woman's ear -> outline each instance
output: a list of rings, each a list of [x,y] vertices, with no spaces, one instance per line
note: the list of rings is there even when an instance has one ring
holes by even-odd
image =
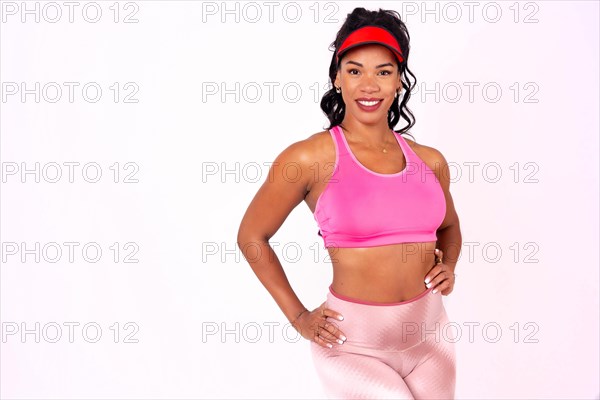
[[[341,87],[340,71],[338,70],[336,77],[333,84],[334,88]]]

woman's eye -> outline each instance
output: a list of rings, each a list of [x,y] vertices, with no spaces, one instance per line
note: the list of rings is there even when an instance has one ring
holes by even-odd
[[[380,72],[387,76],[391,74],[391,71],[387,70],[383,70]],[[353,75],[354,73],[352,72],[360,72],[356,69],[351,69],[347,71],[348,73]]]

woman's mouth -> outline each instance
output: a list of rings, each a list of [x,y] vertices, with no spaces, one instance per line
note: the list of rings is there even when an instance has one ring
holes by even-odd
[[[382,100],[368,100],[370,101],[364,100],[357,100],[357,103],[360,109],[367,112],[371,112],[377,110],[382,102]]]

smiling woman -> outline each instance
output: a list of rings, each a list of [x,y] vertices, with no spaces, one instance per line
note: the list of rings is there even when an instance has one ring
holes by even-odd
[[[455,280],[454,270],[462,242],[458,218],[449,190],[450,177],[446,160],[438,150],[404,138],[402,134],[415,124],[414,117],[406,105],[414,85],[407,64],[409,53],[409,34],[396,11],[373,11],[357,8],[349,15],[336,37],[329,73],[333,88],[324,95],[320,105],[331,123],[327,128],[287,147],[275,160],[269,175],[250,204],[240,225],[237,242],[256,275],[300,334],[310,341],[312,358],[325,392],[331,398],[454,398],[456,376],[454,338],[449,338],[444,325],[449,322],[441,296],[452,293]],[[292,289],[268,241],[302,200],[306,202],[319,226],[319,232],[332,260],[333,278],[324,302],[311,312],[304,307]],[[301,166],[302,178],[292,181],[284,179],[288,162]],[[392,130],[401,117],[409,123],[399,131]],[[253,257],[257,246],[264,257]],[[313,180],[314,176],[326,177],[323,181]]]

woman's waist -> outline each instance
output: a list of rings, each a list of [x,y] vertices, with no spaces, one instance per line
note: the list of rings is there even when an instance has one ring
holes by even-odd
[[[432,289],[425,288],[418,295],[403,302],[391,303],[380,303],[351,298],[341,295],[333,290],[330,285],[327,295],[326,307],[340,313],[345,318],[341,321],[328,316],[327,320],[343,331],[348,340],[349,345],[361,347],[372,347],[382,350],[403,350],[411,347],[423,341],[428,332],[438,332],[443,329],[448,321],[440,292],[432,293]]]
[[[426,288],[424,278],[434,265],[434,260],[426,263],[410,262],[406,263],[392,262],[362,264],[353,260],[352,263],[334,262],[332,287],[338,293],[351,297],[377,302],[401,302],[411,298],[423,292]]]

